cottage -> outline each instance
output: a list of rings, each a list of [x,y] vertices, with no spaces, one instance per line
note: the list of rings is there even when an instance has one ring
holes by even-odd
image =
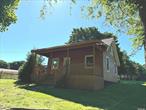
[[[50,79],[46,81],[48,81],[49,84],[49,80],[53,80],[53,84],[65,84],[66,87],[72,88],[85,89],[92,90],[96,90],[100,89],[104,87],[104,81],[118,82],[118,74],[117,67],[120,65],[116,47],[115,43],[113,38],[108,38],[106,39],[98,40],[94,40],[84,41],[77,43],[68,44],[60,46],[53,47],[40,49],[33,50],[31,51],[37,54],[48,57],[48,63],[47,70],[46,74],[49,76],[45,76],[45,78]]]

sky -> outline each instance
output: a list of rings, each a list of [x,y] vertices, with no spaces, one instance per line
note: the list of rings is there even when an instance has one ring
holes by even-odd
[[[82,16],[80,9],[80,8],[83,4],[87,4],[86,2],[82,0],[78,1],[76,5],[73,5],[71,11],[70,10],[70,6],[68,1],[64,0],[64,2],[60,2],[56,4],[53,8],[48,8],[48,13],[45,18],[46,19],[41,19],[40,16],[40,11],[44,3],[43,0],[21,0],[21,2],[16,12],[16,14],[18,18],[17,22],[9,27],[8,31],[0,33],[0,59],[9,62],[24,60],[26,59],[26,55],[33,49],[40,48],[52,47],[53,46],[61,45],[67,42],[71,33],[73,29],[73,28],[88,27],[97,27],[100,32],[110,32],[115,34],[118,38],[120,45],[121,50],[126,50],[129,55],[132,51],[132,50],[131,46],[132,44],[129,40],[129,36],[123,33],[118,33],[112,26],[108,25],[106,25],[103,18],[98,19],[86,19],[88,18]],[[144,50],[142,49],[143,50],[137,52],[135,55],[130,57],[132,60],[141,64],[144,64]]]

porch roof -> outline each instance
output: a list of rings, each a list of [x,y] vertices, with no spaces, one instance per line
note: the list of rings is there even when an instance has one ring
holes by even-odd
[[[88,41],[83,41],[81,42],[68,44],[57,46],[46,48],[32,50],[31,52],[36,52],[34,53],[39,54],[44,56],[48,56],[49,53],[57,51],[63,51],[69,49],[75,49],[85,47],[96,45],[97,46],[101,46],[105,47],[110,45],[107,45],[105,41],[99,40],[90,40]],[[110,41],[108,40],[107,40],[108,42]]]

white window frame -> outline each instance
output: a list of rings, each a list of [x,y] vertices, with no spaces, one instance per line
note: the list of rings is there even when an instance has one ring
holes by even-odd
[[[110,72],[110,59],[109,56],[106,56],[106,70],[107,70],[107,72]],[[109,64],[107,64],[108,62]],[[107,67],[107,65],[109,66]],[[109,61],[107,62],[107,61]]]
[[[85,68],[93,68],[94,64],[94,56],[92,55],[85,55]],[[89,57],[93,57],[93,66],[88,66],[87,63],[87,58]]]
[[[63,66],[65,66],[65,63],[68,58],[69,61],[69,65],[70,63],[70,59],[72,58],[68,57],[64,57],[63,62]]]
[[[51,67],[52,70],[56,70],[59,69],[59,65],[60,61],[59,63],[59,58],[52,58]],[[53,68],[53,62],[54,60],[58,60],[58,66],[55,68]]]

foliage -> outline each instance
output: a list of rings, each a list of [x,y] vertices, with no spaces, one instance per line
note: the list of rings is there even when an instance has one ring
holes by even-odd
[[[20,66],[22,66],[23,63],[25,63],[25,61],[16,61],[9,63],[9,68],[11,69],[18,70]]]
[[[138,63],[135,62],[131,60],[130,59],[126,52],[124,51],[122,52],[121,50],[121,55],[120,62],[121,64],[119,68],[118,69],[119,77],[120,75],[121,79],[128,79],[133,80],[131,79],[142,80],[146,80],[146,70],[143,66]]]
[[[3,108],[12,108],[17,107],[21,108],[40,109],[61,110],[100,110],[104,109],[113,110],[135,110],[138,108],[146,108],[146,95],[145,90],[146,92],[146,87],[142,81],[120,81],[119,83],[108,86],[110,87],[106,87],[102,90],[98,91],[92,91],[65,89],[53,88],[49,86],[45,85],[36,85],[32,84],[28,86],[29,85],[17,85],[16,87],[15,80],[2,80],[4,79],[0,80],[0,92],[1,90],[0,99],[1,99],[0,106],[0,110],[3,106]]]
[[[90,0],[90,3],[85,4],[81,6],[81,10],[84,15],[90,18],[95,18],[97,19],[101,17],[104,17],[107,24],[110,24],[116,28],[117,30],[118,31],[126,33],[134,37],[130,38],[133,44],[134,49],[132,54],[134,54],[144,46],[145,60],[146,63],[146,13],[145,15],[146,9],[146,0]],[[77,4],[77,0],[70,0],[73,4]],[[50,0],[52,1],[56,1],[57,3],[57,0]],[[47,1],[49,0],[45,0]]]
[[[135,62],[131,60],[129,56],[127,55],[126,51],[122,51],[119,46],[119,43],[117,37],[113,35],[110,35],[114,37],[117,48],[117,50],[119,57],[120,63],[120,67],[118,67],[118,73],[121,79],[137,80],[146,80],[146,70],[143,65],[139,65],[141,64]],[[123,78],[120,76],[124,76]]]
[[[145,9],[141,10],[139,9],[142,8],[146,5],[144,1],[145,0],[91,0],[91,4],[86,7],[87,8],[88,16],[92,17],[93,18],[98,18],[102,16],[102,15],[105,16],[105,20],[113,26],[114,26],[119,30],[123,32],[123,31],[130,35],[134,35],[136,37],[132,38],[133,43],[133,47],[137,49],[139,49],[142,45],[143,47],[144,41],[144,31],[143,22],[141,17],[143,16],[141,14],[140,16],[140,11],[142,11]]]
[[[118,31],[124,32],[130,35],[133,35],[134,37],[130,39],[133,41],[133,46],[136,50],[141,48],[143,46],[144,42],[145,33],[146,33],[144,29],[146,25],[146,19],[145,21],[146,15],[145,16],[146,7],[146,1],[144,0],[90,0],[88,4],[85,4],[81,6],[81,10],[84,15],[90,18],[95,18],[97,19],[104,16],[106,23],[110,24],[115,27]],[[50,0],[44,0],[48,2],[49,6],[51,6],[52,8],[53,4],[54,4],[58,2],[58,0],[54,0],[48,1]],[[70,0],[71,3],[69,3],[70,5],[72,4],[76,4],[79,2],[76,0]],[[43,14],[45,15],[45,10],[47,9],[43,9],[40,11],[44,12]]]
[[[2,60],[0,60],[0,68],[4,68],[7,69],[8,67],[8,63]]]
[[[74,43],[87,40],[93,40],[98,39],[99,40],[105,38],[110,37],[110,36],[99,32],[97,28],[95,27],[90,27],[84,28],[80,27],[82,28],[74,28],[70,36],[68,43]]]
[[[22,66],[20,66],[18,73],[19,76],[18,77],[19,80],[26,83],[31,83],[31,75],[33,72],[35,65],[42,65],[43,60],[44,61],[43,57],[40,56],[35,54],[36,53],[32,53],[28,54],[25,64],[24,62]]]
[[[30,83],[31,81],[31,75],[33,71],[33,69],[36,63],[36,55],[33,53],[29,54],[28,55],[26,61],[19,69],[18,76],[19,74],[18,78],[19,80],[26,83]]]
[[[17,18],[17,15],[16,17],[15,12],[19,3],[20,0],[1,0],[0,3],[0,32],[6,31],[7,30],[9,25],[11,25],[11,24],[16,22]]]

